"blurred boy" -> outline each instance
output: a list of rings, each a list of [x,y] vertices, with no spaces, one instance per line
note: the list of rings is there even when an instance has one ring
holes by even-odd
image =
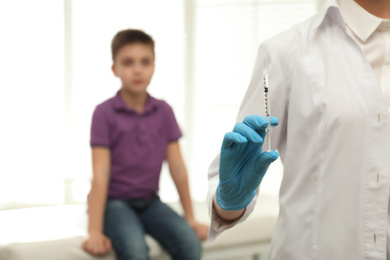
[[[122,87],[114,97],[97,106],[93,115],[91,134],[93,177],[89,201],[89,236],[83,244],[84,249],[94,255],[101,255],[111,251],[111,242],[118,260],[138,259],[149,259],[147,246],[144,238],[145,232],[157,240],[173,259],[200,259],[201,251],[200,240],[206,240],[208,227],[195,221],[192,208],[188,184],[187,172],[181,154],[178,139],[182,136],[171,107],[164,101],[155,99],[146,92],[153,75],[155,66],[154,41],[150,36],[139,30],[125,30],[117,33],[112,42],[113,73],[122,81]],[[185,214],[185,219],[181,217],[159,199],[157,192],[162,164],[166,158],[172,178],[177,188]]]

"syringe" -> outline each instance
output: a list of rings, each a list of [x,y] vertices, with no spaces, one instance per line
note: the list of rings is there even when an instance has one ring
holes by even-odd
[[[270,120],[271,114],[269,99],[269,91],[268,78],[268,74],[265,66],[265,62],[264,60],[263,76],[264,96],[265,115],[268,123],[268,128],[267,126],[266,132],[268,147],[267,151],[271,151],[271,136],[272,128]]]

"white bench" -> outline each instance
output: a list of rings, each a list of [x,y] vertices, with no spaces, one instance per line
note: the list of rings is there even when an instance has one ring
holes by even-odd
[[[85,205],[65,205],[61,206],[53,206],[0,211],[0,260],[70,260],[116,260],[113,252],[103,257],[94,257],[83,251],[80,245],[86,235],[87,217]],[[223,260],[232,259],[266,259],[271,237],[276,221],[278,210],[277,198],[272,196],[260,195],[255,211],[246,221],[223,233],[213,242],[207,241],[203,243],[203,260],[219,259]],[[170,258],[151,237],[147,236],[147,242],[150,249],[150,255],[152,260],[166,260]],[[209,223],[206,203],[194,202],[194,209],[196,217],[200,222]],[[170,207],[181,213],[180,206],[174,203]]]

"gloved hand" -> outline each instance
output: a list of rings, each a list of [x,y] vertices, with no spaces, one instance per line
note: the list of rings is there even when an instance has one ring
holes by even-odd
[[[245,208],[252,200],[256,193],[257,188],[262,180],[269,165],[279,157],[277,151],[266,152],[262,152],[262,147],[266,133],[266,129],[268,125],[266,118],[255,115],[251,115],[245,117],[242,123],[237,123],[234,128],[233,132],[227,133],[224,138],[221,149],[219,172],[219,182],[216,193],[216,201],[221,208],[227,210],[239,210]],[[271,125],[276,126],[279,122],[277,118],[271,116]]]

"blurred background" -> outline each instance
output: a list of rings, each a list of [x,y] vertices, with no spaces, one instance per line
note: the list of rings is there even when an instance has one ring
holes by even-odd
[[[0,210],[34,206],[85,203],[92,175],[91,156],[89,142],[92,113],[96,105],[113,96],[120,87],[120,81],[111,73],[111,61],[110,42],[117,31],[128,28],[142,29],[153,37],[156,43],[156,71],[148,90],[150,94],[166,101],[172,106],[184,135],[180,142],[190,178],[190,187],[193,200],[204,201],[207,193],[207,173],[209,165],[218,152],[224,135],[233,128],[238,110],[251,76],[258,46],[263,40],[283,31],[315,14],[322,4],[322,0],[114,0],[16,0],[10,1],[0,0],[0,168]],[[282,173],[282,166],[279,160],[269,169],[260,191],[277,197]],[[179,200],[166,166],[164,166],[160,183],[160,197],[166,202]]]

